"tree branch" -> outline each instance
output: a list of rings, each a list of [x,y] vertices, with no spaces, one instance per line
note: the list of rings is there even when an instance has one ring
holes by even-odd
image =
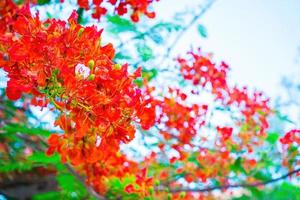
[[[300,172],[300,168],[295,170],[294,170],[287,173],[277,178],[268,180],[263,182],[250,183],[231,185],[224,185],[212,187],[200,188],[179,188],[169,189],[168,191],[172,193],[176,193],[185,191],[186,192],[207,192],[215,190],[227,189],[232,188],[247,188],[256,187],[269,184],[272,183],[288,178],[288,177],[297,173]],[[157,191],[164,191],[167,189],[165,188],[156,188]]]
[[[159,66],[163,64],[166,57],[167,58],[168,58],[175,47],[184,34],[196,23],[198,19],[202,17],[212,6],[217,0],[208,0],[207,2],[198,14],[194,16],[190,22],[184,27],[179,31],[177,35],[173,41],[169,46],[167,49],[166,53],[164,54],[163,58],[160,63]]]
[[[89,193],[99,200],[106,200],[106,198],[100,195],[96,192],[93,189],[93,188],[86,184],[85,179],[84,177],[79,175],[69,164],[65,164],[65,166],[72,175],[74,176],[85,186]]]

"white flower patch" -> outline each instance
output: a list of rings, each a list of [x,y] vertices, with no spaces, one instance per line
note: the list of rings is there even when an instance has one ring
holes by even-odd
[[[101,143],[101,138],[102,137],[98,136],[96,138],[96,147],[99,147]]]
[[[90,74],[90,68],[81,63],[80,63],[76,65],[75,68],[75,72],[76,76],[84,79],[88,78]]]

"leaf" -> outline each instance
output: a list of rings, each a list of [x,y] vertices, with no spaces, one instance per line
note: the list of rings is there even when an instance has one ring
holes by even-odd
[[[108,15],[107,18],[108,22],[110,23],[109,30],[112,33],[117,34],[121,32],[136,32],[137,30],[135,26],[132,22],[117,15],[112,16]]]
[[[262,181],[267,181],[271,179],[272,178],[271,175],[260,171],[256,173],[252,176],[255,178]]]
[[[56,178],[60,188],[62,191],[63,195],[69,197],[65,199],[83,199],[83,197],[87,195],[87,192],[85,187],[72,175],[68,173],[59,173]]]
[[[140,88],[143,86],[143,82],[142,78],[137,78],[139,79],[136,79],[132,82],[135,84]]]
[[[145,44],[139,44],[137,47],[137,51],[142,60],[145,62],[149,60],[153,57],[153,52],[151,48],[149,46]]]
[[[275,144],[280,136],[279,137],[279,133],[275,132],[270,132],[272,133],[268,133],[268,135],[266,139],[266,141],[267,141],[271,144]]]
[[[152,29],[160,29],[160,30],[164,29],[168,31],[168,32],[177,31],[183,28],[182,27],[182,26],[178,24],[176,24],[169,22],[161,22],[157,24],[152,27]]]
[[[49,191],[51,192],[42,193],[33,195],[32,198],[34,200],[47,200],[60,199],[62,198],[60,193],[55,191]]]
[[[39,135],[48,137],[51,133],[50,131],[40,128],[28,127],[24,125],[18,124],[7,124],[1,129],[4,131],[9,134],[14,134],[19,132],[20,133],[31,135]]]
[[[125,60],[130,59],[132,58],[130,56],[125,54],[126,53],[120,52],[119,52],[115,55],[115,59],[127,59]]]
[[[235,161],[233,165],[231,165],[230,169],[231,167],[231,171],[232,170],[235,172],[243,172],[244,174],[248,174],[247,173],[243,167],[242,164],[242,158],[240,157],[238,157]]]
[[[33,166],[32,165],[31,163],[22,162],[18,162],[4,163],[0,162],[0,172],[3,173],[8,173],[14,171],[19,171],[19,172],[31,170]]]
[[[207,31],[204,25],[200,24],[198,26],[198,31],[201,37],[202,35],[203,38],[207,38],[208,34],[207,35]]]
[[[38,0],[37,3],[38,1],[38,5],[42,5],[50,3],[51,0]]]
[[[47,11],[46,14],[47,18],[52,19],[53,18],[52,14]]]
[[[147,79],[149,81],[156,77],[158,73],[157,69],[153,68],[154,69],[146,70],[148,69],[143,69],[142,72],[142,77]]]
[[[296,124],[290,119],[288,119],[290,118],[286,115],[281,114],[279,111],[276,111],[275,113],[278,118],[282,121],[288,122],[294,124]]]
[[[36,152],[34,153],[30,156],[28,158],[29,161],[36,163],[51,164],[55,164],[60,162],[60,158],[58,154],[57,153],[52,155],[53,156],[48,156],[43,152]]]
[[[164,42],[164,39],[159,32],[155,31],[152,32],[147,35],[157,44],[160,44]]]

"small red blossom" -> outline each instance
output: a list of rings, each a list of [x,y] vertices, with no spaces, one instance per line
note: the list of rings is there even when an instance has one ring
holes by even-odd
[[[134,193],[135,191],[134,186],[131,184],[127,185],[125,188],[125,192],[131,194],[129,193]]]
[[[222,135],[222,139],[225,140],[229,139],[231,137],[233,130],[233,128],[231,127],[217,127],[217,131]]]

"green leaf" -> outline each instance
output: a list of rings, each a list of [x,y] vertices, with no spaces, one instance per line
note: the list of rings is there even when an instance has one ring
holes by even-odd
[[[267,181],[271,179],[272,178],[271,175],[260,171],[256,173],[252,176],[255,178],[262,181]]]
[[[160,44],[164,42],[164,39],[159,32],[155,31],[152,32],[147,35],[157,44]]]
[[[88,195],[86,189],[83,184],[80,183],[73,175],[69,173],[64,173],[62,170],[57,176],[56,178],[58,183],[61,190],[62,195],[66,198],[63,199],[79,199],[77,200],[83,199]]]
[[[199,24],[198,27],[198,31],[200,35],[204,38],[207,38],[208,34],[206,29],[205,26],[204,26],[201,24]]]
[[[46,14],[47,18],[52,19],[53,18],[52,14],[47,11]]]
[[[18,124],[7,124],[1,129],[4,131],[9,134],[21,133],[31,135],[39,135],[48,137],[51,133],[50,131],[40,128],[28,127],[24,125]]]
[[[139,79],[136,79],[132,82],[135,84],[140,88],[143,86],[143,82],[142,78],[137,78]]]
[[[38,5],[42,5],[50,3],[51,0],[38,0]]]
[[[19,171],[19,172],[31,170],[32,168],[33,167],[31,163],[23,162],[14,162],[6,163],[0,162],[0,172],[3,173],[8,173],[14,171]]]
[[[115,59],[127,59],[125,60],[130,59],[132,58],[128,55],[122,52],[118,52],[115,56]]]
[[[168,32],[177,31],[183,28],[182,27],[181,25],[169,22],[161,22],[152,27],[152,30],[158,29],[160,30],[164,29],[168,31]]]
[[[275,144],[280,136],[279,137],[279,133],[275,132],[270,132],[272,133],[268,133],[268,135],[266,139],[266,141],[267,141],[271,144]]]
[[[62,197],[60,193],[55,191],[49,191],[51,192],[42,193],[33,195],[32,198],[34,200],[50,200],[57,199],[61,199]]]
[[[278,118],[282,121],[288,122],[294,124],[296,124],[290,119],[288,119],[290,118],[286,115],[281,114],[279,111],[276,111],[275,113]]]
[[[137,47],[137,51],[142,60],[145,62],[149,60],[153,57],[153,52],[151,48],[149,46],[145,44],[139,44]]]
[[[147,79],[149,81],[156,77],[158,73],[157,69],[153,68],[154,69],[146,70],[148,69],[143,69],[142,72],[142,77]]]
[[[238,157],[235,161],[233,165],[231,165],[231,170],[233,170],[235,172],[244,172],[242,173],[247,174],[245,170],[242,165],[242,158],[240,157]]]
[[[83,17],[84,11],[84,9],[82,8],[78,8],[76,12],[77,12],[78,16],[77,21],[79,24],[85,24],[87,20]]]
[[[108,15],[107,18],[107,19],[110,24],[110,25],[108,30],[112,33],[117,34],[121,32],[136,32],[137,30],[135,26],[132,22],[117,15],[112,16]]]
[[[60,158],[58,154],[53,154],[52,156],[48,156],[43,152],[36,152],[34,153],[30,156],[28,158],[29,161],[36,163],[51,164],[55,164],[60,162]]]

